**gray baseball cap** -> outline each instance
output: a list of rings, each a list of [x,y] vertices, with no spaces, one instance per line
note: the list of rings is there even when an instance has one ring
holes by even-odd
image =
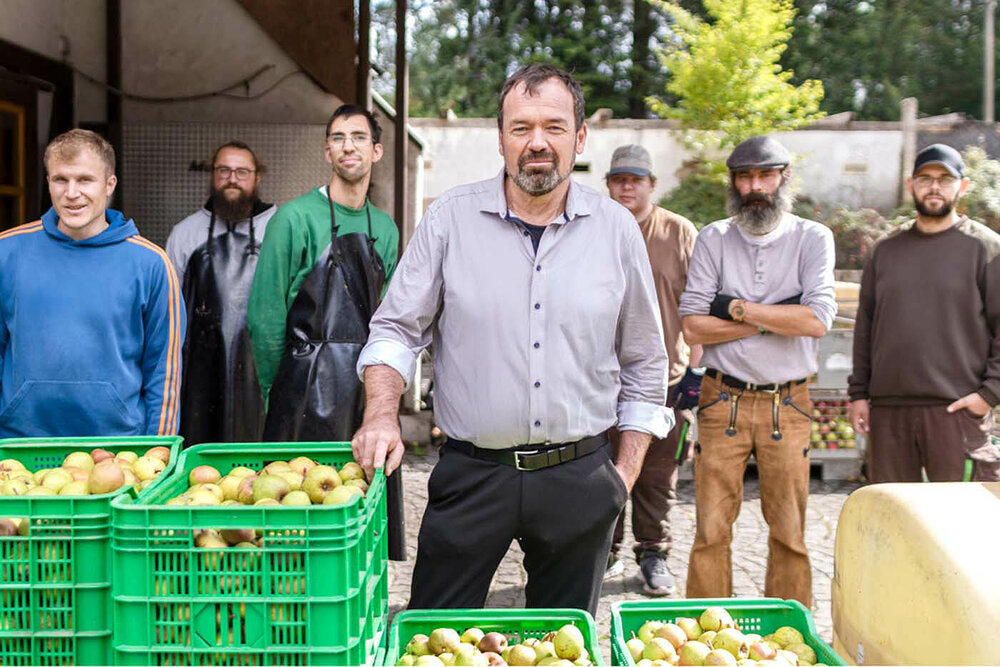
[[[649,152],[644,148],[638,145],[626,145],[618,148],[614,151],[611,162],[611,166],[606,177],[618,174],[626,173],[641,177],[650,176],[652,172],[652,164]]]
[[[960,179],[964,177],[964,162],[959,152],[952,147],[942,144],[933,144],[926,147],[917,153],[912,174],[915,176],[922,167],[934,164],[942,166],[954,177]]]
[[[790,155],[787,149],[779,142],[770,136],[763,135],[750,138],[736,146],[726,162],[727,168],[732,172],[750,169],[767,169],[787,167],[790,163]]]

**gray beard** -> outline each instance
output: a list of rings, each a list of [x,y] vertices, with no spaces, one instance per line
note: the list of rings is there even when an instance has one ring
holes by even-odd
[[[517,186],[531,196],[540,196],[550,193],[564,181],[572,170],[572,164],[565,175],[560,175],[559,170],[560,165],[558,156],[548,151],[540,151],[540,152],[522,156],[519,160],[518,173],[511,178]],[[532,158],[540,155],[553,158],[553,165],[550,171],[527,171],[521,166]]]
[[[785,183],[782,183],[774,195],[762,195],[754,192],[743,197],[734,186],[730,186],[727,208],[733,222],[739,226],[750,235],[759,236],[764,235],[772,231],[777,227],[785,213],[791,210],[792,204],[792,198]],[[765,201],[764,206],[756,205],[755,201]]]

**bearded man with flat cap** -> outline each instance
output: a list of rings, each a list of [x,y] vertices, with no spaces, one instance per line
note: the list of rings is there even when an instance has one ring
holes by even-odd
[[[765,596],[799,600],[809,608],[812,598],[810,564],[804,540],[805,514],[809,482],[809,443],[811,406],[808,383],[817,370],[818,339],[831,327],[836,311],[833,274],[834,250],[832,233],[823,225],[791,214],[789,152],[773,137],[758,135],[738,145],[727,160],[731,184],[728,206],[729,218],[709,224],[698,234],[680,307],[684,337],[689,343],[703,345],[702,365],[706,368],[700,392],[695,467],[696,534],[690,557],[686,593],[689,598],[732,596],[731,538],[742,500],[742,479],[751,453],[757,462],[762,509],[769,531]]]

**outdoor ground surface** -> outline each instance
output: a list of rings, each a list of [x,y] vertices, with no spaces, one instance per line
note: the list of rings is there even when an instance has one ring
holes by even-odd
[[[813,566],[814,618],[820,635],[829,643],[832,638],[832,623],[830,603],[836,523],[842,506],[848,495],[861,485],[853,482],[821,482],[815,479],[811,484],[807,518],[806,540]],[[426,502],[426,485],[428,476],[438,457],[433,446],[420,450],[407,450],[403,465],[408,561],[389,563],[389,617],[406,607],[417,544],[417,534]],[[767,550],[767,527],[761,512],[758,483],[755,479],[746,481],[743,507],[734,530],[733,555],[734,594],[739,597],[763,597]],[[596,623],[606,664],[610,664],[610,605],[615,601],[651,599],[643,594],[638,567],[632,558],[630,528],[626,527],[626,541],[622,553],[627,556],[624,574],[604,583]],[[679,597],[683,595],[688,556],[693,539],[695,517],[693,482],[681,481],[678,488],[679,501],[671,515],[673,546],[669,559],[671,572],[677,577]],[[521,564],[522,555],[515,541],[495,574],[486,607],[523,607],[526,574]]]

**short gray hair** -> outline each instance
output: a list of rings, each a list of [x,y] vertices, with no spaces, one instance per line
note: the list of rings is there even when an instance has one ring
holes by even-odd
[[[543,83],[554,78],[562,82],[569,90],[573,97],[575,129],[579,130],[583,125],[585,118],[585,104],[583,91],[580,85],[569,72],[549,64],[535,63],[523,66],[506,79],[501,89],[498,106],[498,128],[502,133],[503,127],[503,105],[506,97],[518,84],[523,83],[528,95],[535,95],[539,86]]]

